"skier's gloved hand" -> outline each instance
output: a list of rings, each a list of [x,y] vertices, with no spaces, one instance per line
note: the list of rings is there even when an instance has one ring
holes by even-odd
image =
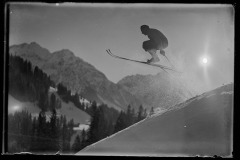
[[[160,50],[160,55],[161,53],[164,57],[165,55],[165,51],[164,50]]]

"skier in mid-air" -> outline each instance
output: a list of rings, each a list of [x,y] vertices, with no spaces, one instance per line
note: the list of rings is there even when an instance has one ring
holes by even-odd
[[[149,53],[149,54],[153,57],[146,62],[149,63],[154,63],[160,61],[159,57],[157,55],[157,50],[160,50],[160,55],[161,53],[164,57],[165,55],[165,51],[162,49],[165,49],[168,45],[168,41],[166,37],[160,31],[156,29],[151,28],[150,29],[148,25],[142,25],[140,29],[141,29],[142,34],[148,36],[149,40],[143,42],[142,46],[145,51]]]
[[[149,65],[153,66],[158,67],[165,71],[166,70],[170,70],[175,72],[182,73],[175,69],[175,68],[165,54],[164,48],[165,49],[168,45],[168,41],[166,37],[160,31],[156,29],[150,28],[146,25],[142,25],[141,28],[142,34],[147,35],[149,39],[149,40],[143,42],[142,46],[145,51],[150,53],[149,54],[153,57],[146,62],[146,61],[142,61],[131,59],[124,57],[120,57],[122,56],[115,55],[108,49],[106,50],[109,55],[113,57],[121,59],[135,62]],[[157,50],[159,50],[161,55],[163,55],[168,61],[172,66],[173,67],[164,66],[166,65],[156,64],[156,62],[160,61],[159,57],[157,55]]]

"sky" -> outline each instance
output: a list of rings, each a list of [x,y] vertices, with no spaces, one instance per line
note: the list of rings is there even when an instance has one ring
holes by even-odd
[[[167,37],[169,44],[165,51],[172,64],[179,70],[183,72],[181,76],[188,84],[191,87],[200,92],[207,91],[228,83],[233,82],[234,76],[234,10],[231,5],[215,4],[209,4],[205,5],[201,4],[142,4],[138,3],[132,4],[117,4],[107,3],[103,4],[91,3],[65,3],[59,4],[37,3],[10,3],[10,18],[9,41],[10,45],[17,44],[35,42],[52,52],[58,51],[64,49],[69,49],[78,57],[91,64],[97,69],[105,74],[110,81],[116,83],[124,77],[130,75],[140,74],[145,75],[150,74],[154,75],[162,71],[161,69],[146,65],[113,58],[106,53],[106,49],[110,49],[115,54],[124,57],[142,61],[149,59],[150,55],[142,49],[142,42],[147,40],[147,37],[142,34],[140,30],[140,26],[145,24],[152,28],[158,29]],[[170,65],[163,57],[159,56],[160,60],[159,64]],[[205,56],[208,60],[207,64],[200,62]]]

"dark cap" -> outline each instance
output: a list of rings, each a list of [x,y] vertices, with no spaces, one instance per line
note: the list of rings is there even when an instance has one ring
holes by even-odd
[[[147,25],[143,25],[139,28],[141,28],[141,31],[145,31],[149,30],[149,26]]]
[[[149,29],[150,29],[148,25],[142,25],[140,28],[142,33],[145,35],[149,35],[148,34]]]

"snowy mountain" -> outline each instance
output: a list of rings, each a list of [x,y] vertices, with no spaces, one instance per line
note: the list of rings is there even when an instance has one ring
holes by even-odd
[[[221,156],[231,156],[232,151],[233,139],[232,135],[233,131],[233,84],[229,84],[190,99],[173,107],[171,107],[169,111],[150,117],[111,136],[85,148],[76,154],[83,155],[123,155],[146,156],[212,156],[216,155]]]
[[[165,109],[171,106],[188,99],[189,98],[193,96],[193,94],[191,94],[191,90],[184,85],[184,82],[176,76],[174,78],[166,73],[165,72],[161,72],[156,75],[140,75],[128,76],[119,81],[118,84],[122,86],[128,91],[140,99],[144,99],[145,104],[149,106],[153,106],[155,108],[161,108]]]
[[[74,53],[67,49],[65,49],[51,53],[47,49],[43,48],[38,44],[34,42],[28,44],[24,43],[19,45],[14,45],[10,47],[10,54],[14,55],[18,55],[25,59],[29,60],[32,64],[37,66],[50,76],[53,81],[57,84],[61,82],[61,83],[69,88],[73,92],[78,92],[80,95],[89,100],[94,100],[99,103],[103,103],[108,104],[109,107],[113,107],[118,110],[126,109],[126,108],[130,103],[132,107],[138,108],[141,103],[141,101],[120,86],[108,80],[106,76],[101,72],[97,70],[94,66],[86,62],[80,58],[75,56]]]
[[[104,103],[118,110],[125,109],[129,104],[136,109],[137,109],[141,103],[146,109],[152,107],[167,108],[180,102],[185,100],[193,95],[177,81],[166,75],[163,72],[156,75],[137,75],[125,77],[116,84],[108,80],[107,77],[93,66],[80,58],[75,56],[74,53],[67,49],[64,49],[51,53],[47,49],[43,48],[35,42],[28,44],[24,43],[19,45],[14,45],[10,47],[10,54],[17,55],[32,62],[32,64],[40,67],[43,71],[49,75],[53,81],[57,84],[61,82],[73,92],[77,92],[88,100],[94,100],[100,103]]]

